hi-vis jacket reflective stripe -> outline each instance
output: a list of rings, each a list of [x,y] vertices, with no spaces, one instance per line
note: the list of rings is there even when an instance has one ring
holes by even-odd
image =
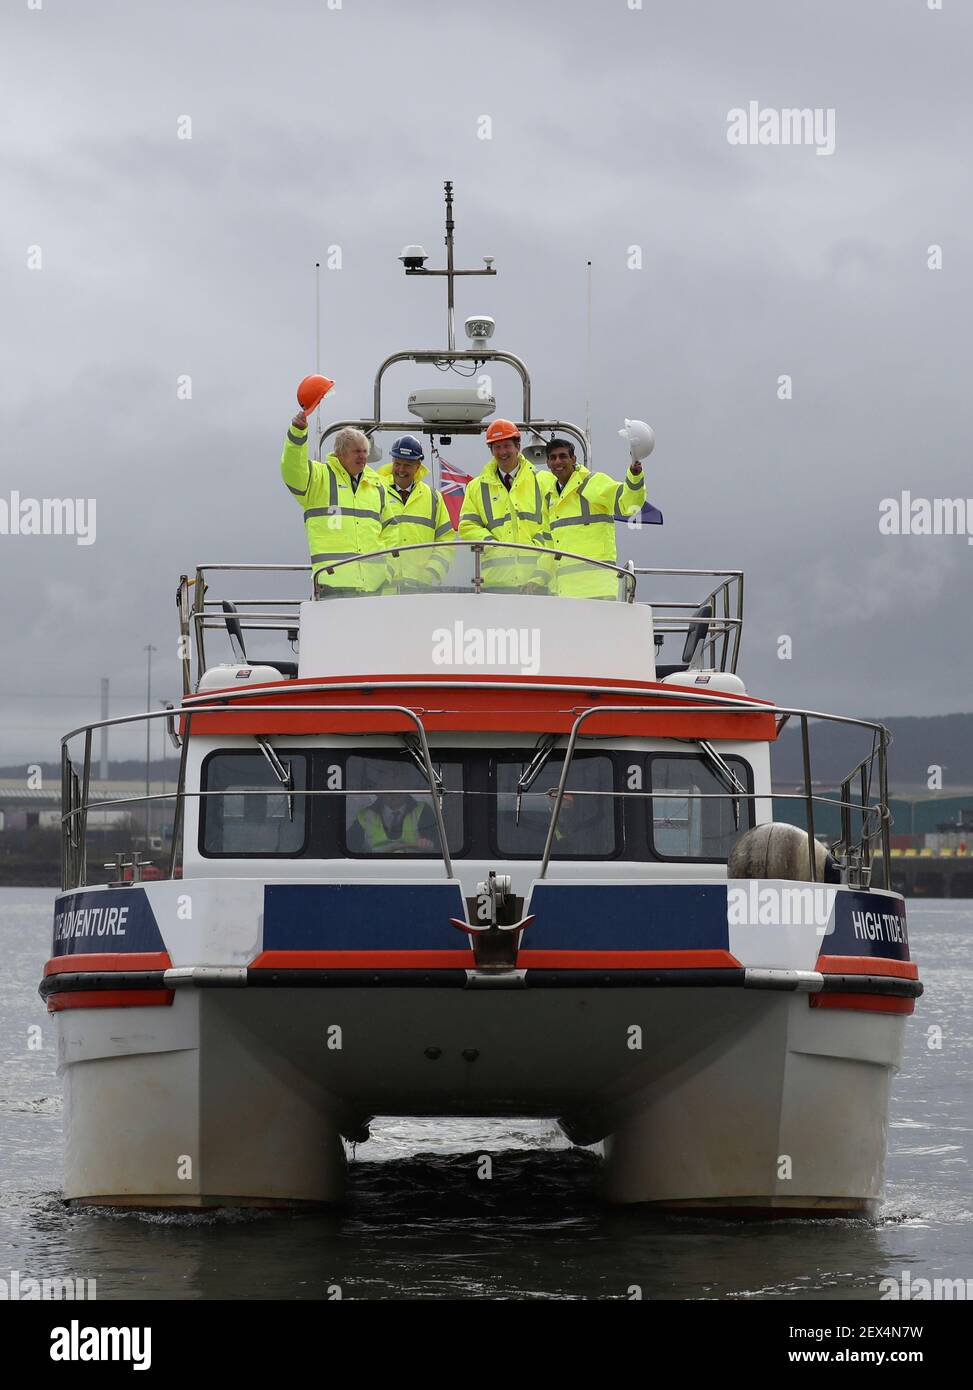
[[[439,584],[450,566],[450,552],[445,549],[446,543],[456,539],[442,495],[424,481],[427,471],[421,463],[416,471],[414,485],[405,503],[395,489],[392,464],[386,464],[378,472],[386,491],[386,503],[382,524],[382,548],[398,545],[429,545],[439,541],[439,548],[412,552],[403,551],[398,558],[389,556],[388,575],[391,582],[401,580],[422,584]]]
[[[555,484],[546,495],[545,519],[550,545],[555,552],[560,549],[610,564],[617,563],[615,515],[629,516],[640,512],[645,500],[645,474],[635,475],[629,470],[622,484],[604,473],[595,473],[578,464],[559,496]],[[555,593],[568,596],[617,597],[619,584],[614,574],[566,557],[555,561]]]
[[[372,852],[379,852],[388,848],[417,847],[421,836],[420,821],[422,807],[417,805],[405,814],[402,823],[399,839],[390,839],[380,814],[371,807],[366,808],[359,812],[356,819],[362,830],[366,849]]]
[[[509,493],[502,484],[498,462],[492,458],[481,474],[467,485],[460,515],[459,538],[466,541],[487,540],[533,546],[543,550],[547,543],[544,510],[545,495],[553,481],[550,474],[539,474],[524,456],[520,455],[517,473]],[[533,582],[549,587],[551,579],[551,563],[549,555],[541,554],[535,559],[525,552],[511,551],[498,554],[484,553],[481,563],[484,582],[490,586],[517,586]]]
[[[328,563],[356,554],[362,555],[382,549],[382,524],[386,503],[385,489],[376,472],[366,465],[359,477],[357,488],[353,490],[350,477],[335,454],[328,454],[326,461],[309,460],[307,452],[307,430],[301,431],[292,424],[288,430],[281,459],[281,473],[284,482],[303,510],[309,552],[316,583],[320,586],[359,589],[370,593],[380,588],[385,578],[385,557],[343,565],[329,574],[325,572]]]

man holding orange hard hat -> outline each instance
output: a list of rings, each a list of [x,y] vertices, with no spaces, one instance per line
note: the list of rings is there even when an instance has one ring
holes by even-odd
[[[298,389],[299,409],[288,429],[281,458],[281,476],[303,511],[316,597],[378,592],[385,580],[386,564],[384,557],[367,558],[369,553],[382,549],[382,524],[386,508],[386,489],[376,472],[367,463],[370,442],[364,432],[350,427],[338,431],[333,450],[324,461],[308,459],[307,418],[334,383],[320,376],[305,378]],[[355,556],[363,557],[355,563],[337,563]]]

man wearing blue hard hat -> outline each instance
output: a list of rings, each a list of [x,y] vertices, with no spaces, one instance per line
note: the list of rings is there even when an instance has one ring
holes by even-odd
[[[383,513],[382,530],[382,547],[403,546],[398,556],[389,556],[389,583],[395,588],[422,589],[440,584],[450,565],[449,551],[444,546],[455,537],[443,497],[425,479],[427,475],[421,441],[413,435],[404,435],[394,441],[390,451],[392,461],[379,469],[379,475],[386,488],[386,506]],[[408,546],[432,546],[436,547],[407,551]]]

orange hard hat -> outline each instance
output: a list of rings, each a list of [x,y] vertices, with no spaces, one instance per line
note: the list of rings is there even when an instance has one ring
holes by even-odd
[[[297,389],[297,398],[300,406],[307,413],[314,411],[324,397],[334,386],[334,381],[322,375],[308,375],[301,381]]]
[[[506,439],[519,438],[521,433],[518,428],[513,422],[503,419],[496,419],[489,426],[486,432],[486,440],[490,444]]]

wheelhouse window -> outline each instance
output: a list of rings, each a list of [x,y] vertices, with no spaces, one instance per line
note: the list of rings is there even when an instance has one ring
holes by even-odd
[[[278,755],[281,766],[290,776],[290,786],[284,785],[262,752],[214,753],[205,760],[202,775],[202,790],[209,794],[201,798],[200,852],[208,856],[272,857],[301,855],[306,845],[307,798],[298,794],[307,788],[307,756],[279,750]]]
[[[652,793],[649,832],[651,848],[657,858],[672,860],[726,861],[737,838],[753,825],[753,801],[742,795],[734,795],[735,787],[719,770],[697,754],[651,755],[649,759],[649,786]],[[750,766],[738,756],[722,759],[745,792],[752,793],[752,778]]]
[[[348,754],[344,767],[344,852],[351,856],[440,856],[441,848],[433,800],[425,773],[408,753]],[[438,783],[435,795],[442,795],[442,811],[450,854],[460,854],[464,843],[463,780],[462,762],[454,759],[434,760],[433,767]]]
[[[572,760],[552,848],[552,858],[609,858],[618,854],[619,844],[613,760],[609,756],[577,752]],[[496,761],[496,853],[509,858],[541,858],[563,768],[563,753],[552,754],[529,784],[524,785],[533,754],[525,752],[524,757],[505,757]]]

